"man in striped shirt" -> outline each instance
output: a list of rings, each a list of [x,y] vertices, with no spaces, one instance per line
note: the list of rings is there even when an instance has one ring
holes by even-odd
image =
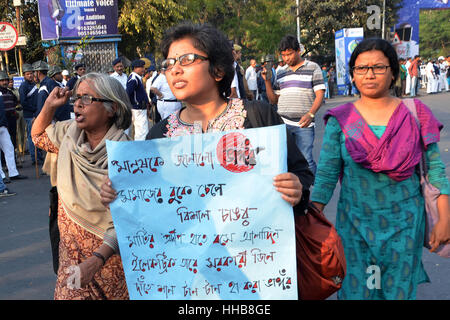
[[[269,79],[264,78],[267,93],[270,103],[278,105],[278,112],[286,124],[288,129],[294,136],[298,147],[305,157],[308,162],[310,170],[315,174],[316,168],[316,164],[313,158],[312,152],[314,140],[315,115],[321,106],[326,88],[320,67],[316,63],[304,59],[301,55],[300,45],[297,39],[291,35],[287,35],[281,40],[279,48],[282,58],[288,66],[277,73],[277,84],[279,87],[279,92],[275,93]]]

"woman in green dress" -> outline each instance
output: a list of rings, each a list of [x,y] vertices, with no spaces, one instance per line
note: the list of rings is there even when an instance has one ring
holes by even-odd
[[[448,196],[450,189],[437,144],[442,126],[433,115],[428,107],[419,100],[414,99],[421,127],[417,126],[415,119],[401,99],[391,96],[389,90],[394,84],[400,72],[396,52],[388,42],[380,39],[369,39],[361,42],[354,51],[349,63],[352,79],[362,96],[355,103],[348,103],[328,111],[325,116],[326,128],[311,200],[321,209],[328,203],[339,179],[342,184],[337,208],[336,227],[343,241],[347,265],[347,274],[338,295],[338,299],[415,299],[418,283],[430,282],[421,262],[425,228],[424,200],[421,192],[420,179],[417,169],[424,145],[430,182],[442,192],[438,199],[439,221],[433,230],[430,243],[432,251],[450,240],[450,213]]]

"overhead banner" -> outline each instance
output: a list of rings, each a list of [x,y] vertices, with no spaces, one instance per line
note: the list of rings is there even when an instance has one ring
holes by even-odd
[[[118,33],[117,25],[118,21],[118,0],[38,0],[41,34],[42,40],[52,40],[62,38],[84,37],[114,35]]]
[[[119,196],[110,206],[117,235],[130,298],[139,300],[227,299],[232,300],[279,299],[297,299],[295,235],[293,209],[273,186],[273,176],[287,171],[286,130],[284,125],[219,133],[210,133],[147,141],[121,142],[107,141],[109,176]]]
[[[450,4],[448,0],[403,0],[401,9],[399,10],[397,14],[399,18],[395,27],[395,31],[399,37],[398,41],[393,43],[396,49],[398,56],[403,58],[412,57],[419,54],[419,20],[420,10],[427,9],[450,9]]]
[[[362,41],[364,37],[364,32],[363,28],[348,28],[339,30],[335,34],[335,45],[336,67],[337,86],[338,90],[338,95],[342,95],[347,94],[348,87],[351,83],[348,63],[350,59],[352,53],[358,44],[358,43]]]

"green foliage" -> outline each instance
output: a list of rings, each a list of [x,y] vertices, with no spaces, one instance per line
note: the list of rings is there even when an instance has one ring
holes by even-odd
[[[119,0],[119,18],[118,25],[119,31],[123,36],[122,41],[119,45],[119,50],[132,59],[142,55],[147,52],[154,52],[158,47],[158,43],[161,39],[164,31],[173,24],[183,19],[183,14],[186,10],[185,6],[172,0],[149,0],[129,1]]]
[[[450,9],[445,10],[421,10],[419,18],[420,24],[419,40],[420,42],[420,55],[425,58],[436,58],[440,56],[446,56],[450,54],[450,28],[448,27],[450,20]]]

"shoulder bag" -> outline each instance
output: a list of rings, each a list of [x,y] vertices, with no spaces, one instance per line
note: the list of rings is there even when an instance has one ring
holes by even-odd
[[[435,225],[439,219],[439,215],[437,205],[437,199],[440,195],[440,190],[435,187],[429,182],[428,175],[428,170],[425,159],[425,150],[423,147],[422,158],[420,164],[420,183],[425,203],[426,225],[424,242],[424,246],[429,249],[431,248],[429,244],[431,233]],[[413,99],[405,99],[404,102],[414,117],[418,126],[420,132],[420,123],[418,117],[415,103]],[[441,257],[450,258],[450,244],[443,245],[440,245],[435,252]]]

